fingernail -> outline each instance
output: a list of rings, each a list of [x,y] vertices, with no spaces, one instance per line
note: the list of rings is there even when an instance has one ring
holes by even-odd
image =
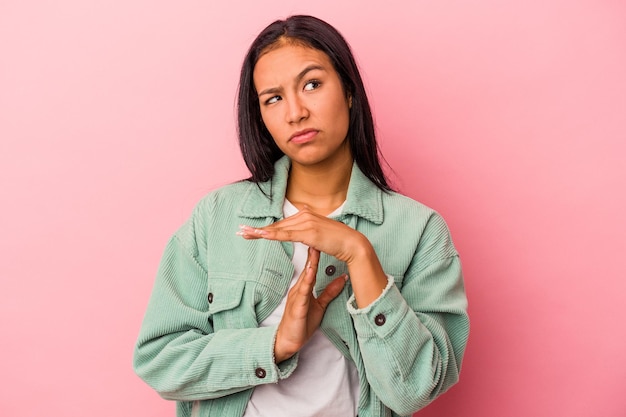
[[[347,282],[349,280],[349,276],[346,274],[345,273],[344,280]]]
[[[237,233],[243,235],[245,234],[249,234],[253,233],[257,235],[265,235],[268,233],[265,231],[260,229],[256,229],[250,226],[244,225],[239,225],[240,232]]]

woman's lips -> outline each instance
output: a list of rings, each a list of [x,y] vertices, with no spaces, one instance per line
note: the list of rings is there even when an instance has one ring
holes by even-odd
[[[310,141],[317,135],[318,131],[313,129],[308,129],[301,131],[297,132],[290,137],[289,141],[293,143],[300,144],[305,143]]]

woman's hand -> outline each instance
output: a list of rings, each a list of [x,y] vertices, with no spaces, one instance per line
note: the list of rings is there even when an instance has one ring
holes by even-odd
[[[361,233],[340,222],[315,213],[306,206],[296,214],[264,227],[258,228],[242,225],[237,234],[246,239],[263,239],[283,241],[300,242],[318,251],[326,253],[346,263],[358,308],[364,308],[378,298],[386,286],[388,281],[373,247],[367,238]]]
[[[285,310],[278,328],[274,349],[274,353],[276,364],[292,356],[301,349],[319,326],[327,306],[342,290],[347,278],[345,274],[332,281],[317,298],[313,297],[313,292],[320,254],[317,250],[309,248],[306,265],[296,283],[288,292]]]
[[[283,241],[300,242],[319,251],[330,255],[349,264],[362,252],[365,247],[370,245],[368,240],[359,232],[340,222],[321,215],[317,214],[305,206],[296,214],[262,228],[254,228],[242,225],[238,234],[247,239],[263,239]]]

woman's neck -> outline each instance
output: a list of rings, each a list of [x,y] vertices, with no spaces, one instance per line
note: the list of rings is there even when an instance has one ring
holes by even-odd
[[[302,209],[305,204],[315,212],[321,215],[328,215],[338,208],[346,199],[353,162],[352,158],[347,158],[340,162],[336,162],[329,166],[305,166],[292,163],[289,175],[286,194],[286,198],[298,209]]]

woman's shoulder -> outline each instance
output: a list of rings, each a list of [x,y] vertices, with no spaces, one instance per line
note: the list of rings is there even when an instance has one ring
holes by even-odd
[[[383,203],[385,224],[400,224],[407,228],[416,229],[423,233],[430,231],[435,235],[442,236],[448,236],[450,232],[446,221],[440,213],[435,209],[427,205],[408,196],[395,192],[383,193]]]
[[[230,206],[236,206],[241,202],[243,197],[251,191],[252,187],[257,187],[256,184],[247,180],[242,180],[221,186],[210,191],[203,197],[199,201],[196,207],[196,211],[212,211],[218,208],[227,208]]]
[[[439,214],[434,209],[419,201],[408,196],[395,191],[388,192],[383,192],[382,197],[383,205],[386,213],[391,214],[405,215],[410,214],[428,217]]]
[[[395,235],[412,234],[419,237],[419,247],[432,252],[434,258],[448,257],[458,255],[453,243],[450,231],[446,221],[439,212],[423,203],[403,194],[393,192],[387,194],[383,197],[384,217],[384,224],[396,231]],[[423,259],[430,259],[423,254]]]

